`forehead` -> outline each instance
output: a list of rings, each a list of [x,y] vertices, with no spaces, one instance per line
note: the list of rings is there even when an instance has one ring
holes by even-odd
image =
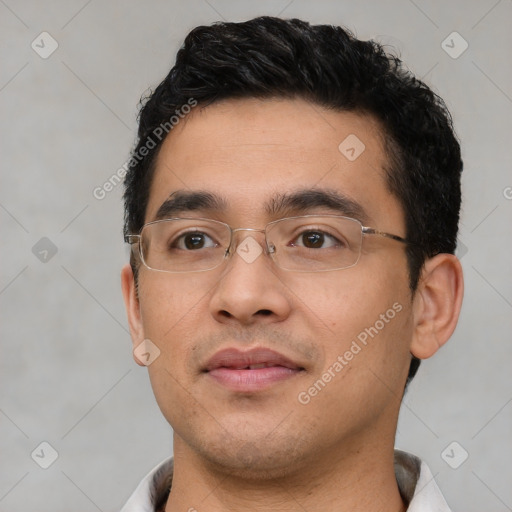
[[[226,217],[235,217],[237,221],[261,223],[269,214],[268,205],[275,197],[296,191],[317,190],[332,191],[360,204],[373,222],[384,216],[385,222],[378,226],[403,226],[403,216],[398,201],[387,189],[384,170],[387,163],[380,126],[371,116],[350,112],[335,112],[299,99],[244,99],[218,102],[204,108],[196,107],[188,117],[178,123],[164,141],[157,159],[145,221],[153,220],[159,208],[172,193],[198,191],[211,193],[222,198]],[[235,219],[225,218],[228,223]]]

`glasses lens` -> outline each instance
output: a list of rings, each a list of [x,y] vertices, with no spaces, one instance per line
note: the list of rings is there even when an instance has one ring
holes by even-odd
[[[147,224],[143,229],[141,235],[141,252],[144,263],[151,269],[170,272],[187,272],[209,270],[219,265],[223,260],[230,241],[230,230],[228,226],[222,223],[210,220],[196,219],[168,219]]]
[[[305,216],[285,219],[271,223],[267,228],[267,241],[272,250],[273,259],[279,267],[286,270],[313,272],[343,269],[355,265],[359,259],[362,240],[362,226],[358,220],[337,216]]]

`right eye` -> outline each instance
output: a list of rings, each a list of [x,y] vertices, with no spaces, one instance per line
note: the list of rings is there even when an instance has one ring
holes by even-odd
[[[219,245],[210,237],[206,233],[198,231],[188,232],[181,235],[174,239],[170,244],[170,248],[188,251],[192,251],[207,248],[213,248]]]

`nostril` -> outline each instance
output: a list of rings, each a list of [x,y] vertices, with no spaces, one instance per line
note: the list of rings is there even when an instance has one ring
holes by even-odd
[[[264,316],[270,316],[272,313],[272,311],[267,309],[262,309],[264,310],[260,310],[255,314],[258,314]]]

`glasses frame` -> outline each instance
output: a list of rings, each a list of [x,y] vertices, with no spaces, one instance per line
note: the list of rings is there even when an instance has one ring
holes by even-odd
[[[408,240],[400,236],[365,226],[357,219],[341,215],[323,214],[312,214],[307,215],[288,217],[269,222],[264,229],[246,228],[233,228],[226,223],[212,219],[202,218],[176,217],[156,220],[147,223],[142,226],[138,234],[129,234],[124,236],[124,241],[132,246],[133,251],[133,244],[138,244],[138,254],[144,266],[149,270],[174,274],[195,273],[209,271],[219,267],[236,249],[232,249],[233,245],[234,233],[242,231],[265,233],[265,239],[266,253],[270,256],[277,267],[285,271],[311,273],[335,271],[336,270],[342,270],[356,266],[360,259],[362,244],[364,239],[364,235],[372,235],[379,236],[402,243],[409,245],[413,243]],[[357,260],[351,265],[339,268],[324,270],[297,270],[287,269],[279,266],[272,255],[275,253],[275,247],[267,241],[267,231],[268,227],[277,223],[288,220],[313,218],[311,217],[324,217],[350,220],[359,224],[361,229],[361,244]],[[179,271],[157,269],[149,266],[145,261],[141,244],[142,232],[147,226],[170,221],[177,221],[179,220],[206,221],[220,224],[228,228],[230,232],[229,244],[226,249],[223,259],[216,265],[207,269]]]

